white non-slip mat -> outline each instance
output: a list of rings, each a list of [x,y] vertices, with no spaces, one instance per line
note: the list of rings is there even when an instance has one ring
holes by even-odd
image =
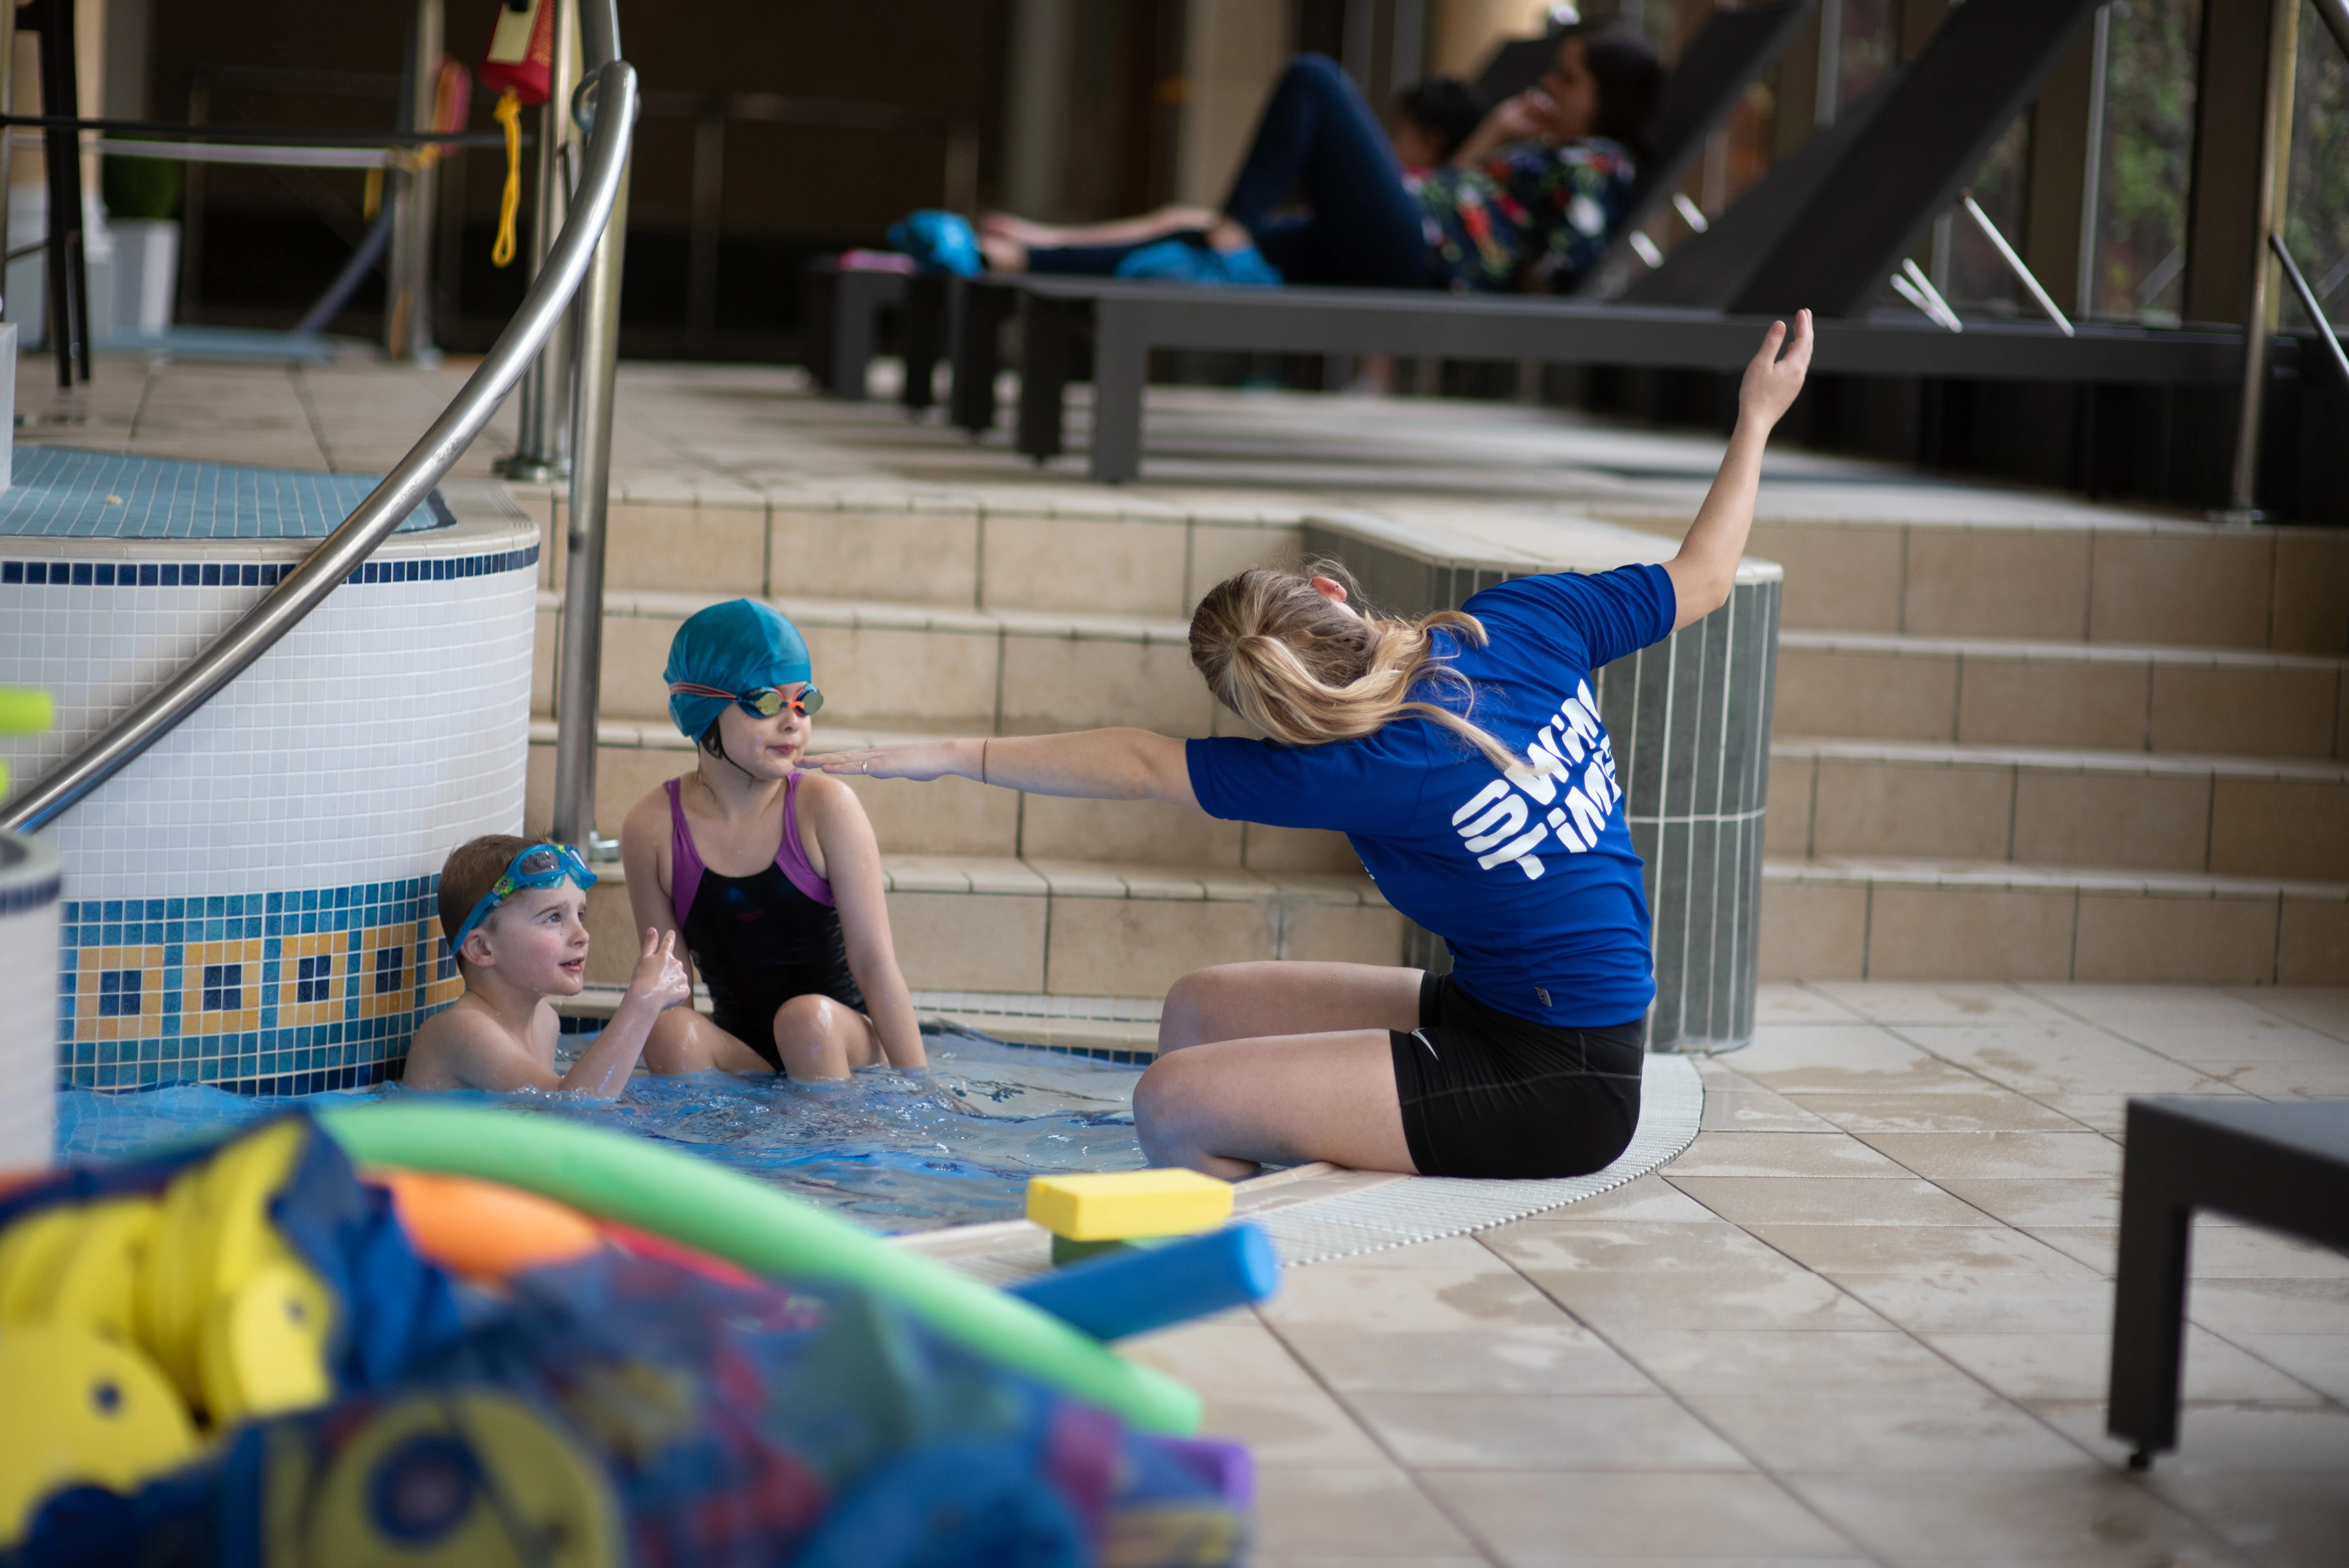
[[[1587,1176],[1555,1180],[1500,1181],[1353,1172],[1319,1165],[1270,1174],[1238,1184],[1235,1212],[1266,1229],[1284,1266],[1297,1266],[1491,1228],[1607,1191],[1657,1169],[1688,1148],[1698,1133],[1703,1101],[1702,1080],[1693,1058],[1651,1054],[1646,1059],[1640,1122],[1630,1144],[1613,1163]],[[901,1243],[980,1279],[1003,1284],[1049,1267],[1049,1237],[1026,1220],[947,1229],[902,1237]]]

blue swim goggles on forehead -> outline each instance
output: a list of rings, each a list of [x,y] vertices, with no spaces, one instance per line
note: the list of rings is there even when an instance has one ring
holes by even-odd
[[[566,847],[543,843],[527,847],[512,859],[493,887],[478,901],[450,943],[451,953],[460,950],[467,937],[506,899],[521,890],[554,887],[569,879],[585,891],[595,885],[598,878]]]
[[[761,687],[740,692],[691,682],[676,682],[667,686],[670,694],[722,698],[731,701],[747,714],[758,718],[771,718],[788,708],[796,716],[803,718],[820,711],[824,703],[822,692],[811,684],[795,695],[787,695],[777,687]]]

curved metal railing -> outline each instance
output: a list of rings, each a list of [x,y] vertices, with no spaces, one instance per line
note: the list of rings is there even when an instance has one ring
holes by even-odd
[[[585,0],[580,8],[585,73],[576,104],[593,109],[578,184],[564,224],[517,311],[475,372],[428,431],[335,531],[292,573],[189,665],[0,812],[0,830],[36,831],[75,805],[173,730],[318,607],[422,503],[477,437],[556,329],[596,257],[607,221],[623,201],[626,165],[638,100],[636,72],[618,54],[615,0]],[[616,304],[616,277],[596,291],[607,307]],[[608,441],[608,387],[598,391]]]

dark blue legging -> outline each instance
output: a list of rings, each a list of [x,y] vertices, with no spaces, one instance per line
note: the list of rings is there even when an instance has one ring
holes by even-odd
[[[1404,186],[1401,168],[1377,118],[1340,67],[1325,56],[1307,54],[1291,60],[1276,86],[1223,209],[1247,231],[1265,257],[1291,283],[1404,288],[1432,286],[1439,281],[1416,200]],[[1033,249],[1028,264],[1033,272],[1108,274],[1141,243]],[[1293,191],[1303,194],[1306,213],[1274,215]]]

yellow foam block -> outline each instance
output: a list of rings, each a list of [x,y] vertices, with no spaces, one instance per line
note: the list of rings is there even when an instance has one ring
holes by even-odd
[[[1233,1211],[1232,1187],[1227,1183],[1185,1169],[1156,1169],[1135,1171],[1031,1177],[1027,1189],[1027,1218],[1051,1233],[1071,1241],[1095,1242],[1188,1234],[1213,1229],[1227,1222]]]

